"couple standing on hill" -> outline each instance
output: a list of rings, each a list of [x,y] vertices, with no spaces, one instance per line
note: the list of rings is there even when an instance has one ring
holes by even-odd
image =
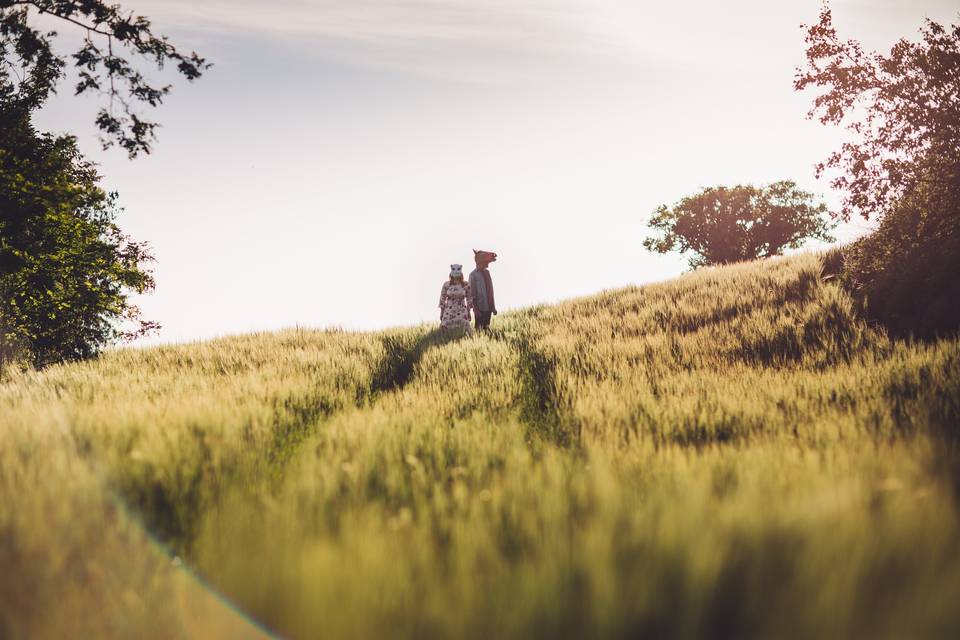
[[[443,284],[440,297],[441,321],[441,328],[448,329],[452,328],[469,329],[471,308],[474,313],[475,325],[478,330],[487,330],[492,316],[497,314],[491,277],[488,268],[489,264],[497,260],[497,254],[493,252],[474,250],[476,268],[469,276],[469,280],[465,282],[460,264],[452,264],[448,280]]]

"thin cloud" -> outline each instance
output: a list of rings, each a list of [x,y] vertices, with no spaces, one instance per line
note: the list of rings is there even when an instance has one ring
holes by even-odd
[[[558,61],[586,63],[623,57],[623,44],[604,35],[596,9],[605,2],[586,0],[324,0],[281,0],[268,4],[252,0],[165,0],[141,4],[141,10],[162,24],[223,34],[260,36],[296,44],[315,53],[356,64],[446,76],[452,79],[482,81],[507,78],[557,65]]]

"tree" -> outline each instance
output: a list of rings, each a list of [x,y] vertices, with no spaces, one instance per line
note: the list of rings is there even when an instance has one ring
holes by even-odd
[[[34,26],[42,16],[82,30],[85,39],[70,57],[79,77],[74,94],[93,92],[107,97],[96,118],[104,149],[118,143],[131,157],[150,152],[157,124],[141,118],[136,105],[159,106],[171,86],[150,83],[128,56],[139,56],[160,70],[169,62],[188,80],[196,79],[210,66],[195,53],[184,55],[163,37],[153,34],[149,20],[98,0],[0,0],[0,361],[26,346],[36,364],[88,357],[110,342],[140,335],[159,325],[143,320],[129,296],[152,289],[155,284],[147,265],[153,260],[146,245],[127,238],[116,224],[117,194],[103,192],[94,166],[80,155],[73,137],[38,133],[32,124],[31,114],[43,105],[65,75],[68,60],[53,50],[56,31],[42,32]]]
[[[955,184],[960,173],[960,24],[946,28],[928,19],[922,29],[920,42],[898,41],[886,56],[875,52],[865,53],[857,40],[841,41],[833,25],[830,7],[824,3],[818,24],[806,26],[807,66],[797,69],[794,89],[823,88],[823,93],[817,95],[807,116],[828,125],[845,126],[853,134],[853,138],[816,167],[818,177],[831,170],[842,172],[831,181],[833,187],[846,193],[841,213],[845,220],[856,212],[866,218],[883,215],[903,197],[924,183]]]
[[[27,345],[36,365],[92,356],[103,346],[119,338],[131,338],[155,328],[157,324],[142,320],[138,309],[128,301],[131,294],[152,290],[154,282],[147,265],[153,260],[145,244],[132,241],[116,226],[116,194],[105,193],[97,184],[99,178],[92,164],[82,158],[73,137],[37,133],[24,113],[15,114],[0,106],[0,324],[5,330],[0,342]]]
[[[897,41],[886,56],[874,52],[867,54],[856,40],[839,40],[828,5],[823,6],[818,24],[806,27],[807,65],[796,72],[795,89],[802,90],[814,87],[822,89],[808,115],[827,125],[845,125],[854,137],[817,167],[818,175],[830,170],[840,172],[831,185],[845,192],[843,215],[847,219],[855,213],[880,219],[876,231],[837,251],[832,268],[870,320],[882,323],[893,335],[932,338],[960,331],[960,283],[955,272],[960,260],[960,39],[960,24],[948,28],[926,19],[919,42]]]
[[[157,123],[143,119],[136,110],[136,104],[157,107],[170,90],[170,86],[150,83],[123,52],[142,57],[161,70],[168,63],[174,63],[178,72],[188,80],[197,79],[210,65],[194,52],[184,55],[164,37],[155,35],[147,18],[124,11],[119,5],[109,5],[99,0],[0,0],[0,100],[18,103],[23,109],[32,110],[42,105],[64,75],[67,59],[53,51],[52,41],[57,35],[55,31],[43,32],[31,26],[41,15],[58,19],[68,26],[82,30],[85,36],[82,44],[71,56],[79,78],[75,88],[75,95],[92,92],[106,96],[108,104],[99,110],[95,122],[100,131],[104,149],[118,143],[132,158],[150,151]]]
[[[759,188],[748,185],[710,187],[681,200],[671,208],[661,204],[647,224],[660,234],[644,239],[643,246],[651,251],[662,253],[678,250],[681,254],[692,253],[688,263],[693,268],[780,255],[785,248],[799,248],[805,240],[812,238],[830,242],[835,240],[829,233],[838,223],[830,217],[825,203],[815,204],[813,194],[800,190],[793,181],[781,181]]]
[[[936,181],[920,184],[901,198],[882,218],[875,231],[840,249],[840,269],[834,269],[841,281],[860,303],[867,317],[884,325],[891,335],[930,338],[955,333],[960,327],[960,278],[956,277],[960,259],[960,185],[946,186]]]

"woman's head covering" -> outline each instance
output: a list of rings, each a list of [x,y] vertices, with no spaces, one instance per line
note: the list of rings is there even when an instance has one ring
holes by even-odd
[[[450,264],[451,268],[450,275],[451,278],[463,277],[462,268],[462,264]]]

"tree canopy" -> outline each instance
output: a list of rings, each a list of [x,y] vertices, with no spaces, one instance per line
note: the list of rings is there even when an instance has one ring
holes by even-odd
[[[116,226],[116,195],[101,190],[95,168],[79,154],[74,137],[38,133],[24,114],[12,113],[0,106],[0,308],[5,336],[0,336],[5,343],[26,345],[37,365],[92,356],[103,346],[119,338],[137,336],[157,326],[141,319],[137,308],[129,302],[130,294],[150,291],[155,284],[148,268],[152,258],[145,244],[132,241]]]
[[[866,53],[857,40],[841,40],[834,26],[829,6],[824,4],[818,24],[806,27],[806,66],[797,69],[794,86],[797,91],[815,87],[823,91],[815,97],[808,116],[828,125],[845,126],[854,136],[817,166],[818,177],[829,171],[838,171],[830,185],[846,193],[841,214],[846,219],[857,212],[864,217],[881,216],[907,194],[923,183],[954,183],[960,173],[960,24],[947,28],[928,19],[920,32],[921,41],[898,40],[887,55],[874,52]]]
[[[210,65],[195,53],[183,54],[163,37],[153,33],[150,20],[99,0],[0,0],[0,360],[21,356],[26,350],[37,365],[90,356],[114,340],[137,336],[159,325],[142,319],[130,296],[151,290],[155,284],[148,266],[153,259],[146,245],[128,238],[117,225],[117,194],[103,191],[94,165],[80,155],[74,136],[39,133],[32,124],[32,115],[53,95],[71,63],[76,72],[75,94],[97,93],[106,99],[95,120],[104,148],[117,144],[131,157],[150,152],[157,124],[142,117],[137,107],[158,107],[171,87],[149,81],[141,68],[175,64],[177,72],[189,81],[198,78]],[[68,58],[53,49],[57,33],[38,28],[52,19],[83,32],[82,43]]]
[[[692,268],[767,257],[781,254],[786,248],[797,248],[810,238],[831,242],[835,240],[829,233],[836,225],[824,203],[815,204],[813,194],[803,191],[793,181],[781,181],[759,188],[747,185],[709,187],[682,199],[671,207],[660,205],[647,224],[658,233],[645,239],[642,244],[650,251],[665,253],[676,250],[683,254],[690,254],[689,263]]]
[[[58,19],[66,26],[81,30],[84,35],[83,43],[69,56],[78,74],[75,95],[93,92],[104,96],[106,103],[98,112],[95,122],[101,133],[101,142],[105,148],[118,143],[131,157],[150,152],[158,123],[142,118],[137,106],[157,107],[170,91],[170,85],[150,82],[134,62],[136,57],[159,69],[174,63],[178,72],[189,81],[198,78],[211,65],[194,52],[185,55],[164,37],[154,34],[147,18],[97,0],[0,0],[0,100],[26,111],[34,110],[43,104],[65,75],[68,59],[53,49],[56,31],[43,31],[35,26],[41,15]]]
[[[960,331],[960,281],[957,277],[960,249],[960,24],[948,28],[926,19],[918,42],[899,39],[886,55],[865,52],[856,40],[840,41],[828,6],[824,6],[818,23],[806,28],[807,65],[797,71],[795,89],[820,88],[809,114],[827,125],[845,125],[853,134],[850,140],[818,166],[818,173],[838,172],[831,185],[845,192],[843,217],[859,214],[880,221],[873,232],[832,253],[830,270],[837,274],[870,320],[881,323],[892,335],[931,339]]]

